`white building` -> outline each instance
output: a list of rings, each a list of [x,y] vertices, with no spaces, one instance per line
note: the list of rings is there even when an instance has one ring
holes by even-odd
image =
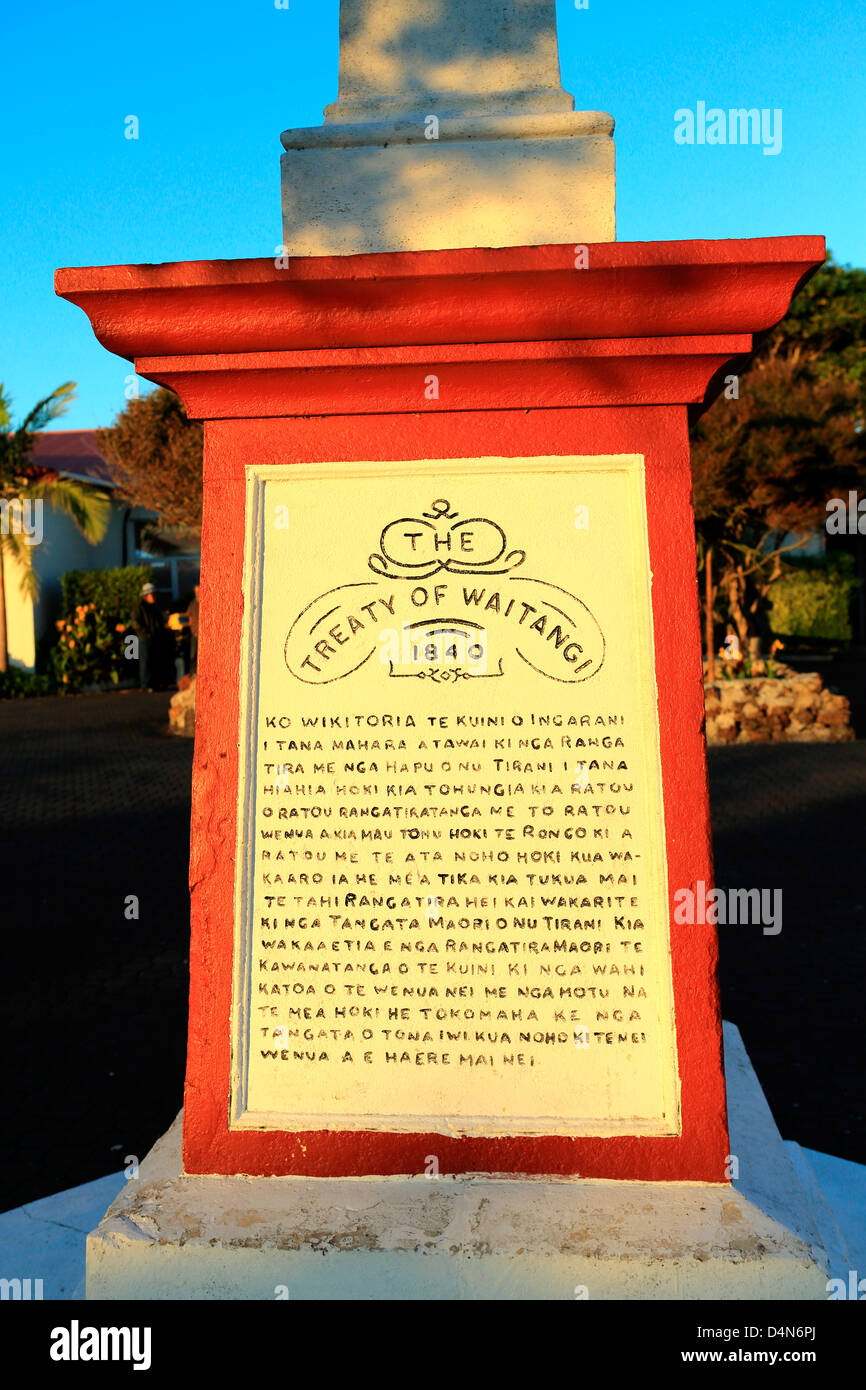
[[[152,513],[113,496],[117,490],[105,460],[97,448],[95,431],[52,430],[35,436],[31,462],[100,489],[112,497],[110,519],[102,542],[92,546],[79,532],[71,519],[46,503],[42,510],[42,539],[32,547],[33,566],[40,584],[36,601],[21,591],[21,570],[15,561],[5,556],[5,596],[9,666],[30,671],[35,669],[38,643],[61,614],[61,575],[70,570],[98,570],[138,564],[150,564],[163,605],[167,607],[190,594],[199,577],[199,554],[169,544],[158,545],[159,554],[152,553],[142,532],[156,522]]]

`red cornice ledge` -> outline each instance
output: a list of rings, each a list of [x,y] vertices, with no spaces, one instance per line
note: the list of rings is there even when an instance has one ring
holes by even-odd
[[[754,338],[783,318],[794,292],[825,260],[824,238],[805,236],[736,240],[597,244],[297,258],[281,269],[271,260],[194,262],[58,270],[55,291],[87,312],[97,338],[110,350],[133,361],[139,374],[177,389],[192,416],[202,418],[577,406],[697,403],[727,362],[750,353]],[[438,378],[438,398],[422,386],[431,373]]]

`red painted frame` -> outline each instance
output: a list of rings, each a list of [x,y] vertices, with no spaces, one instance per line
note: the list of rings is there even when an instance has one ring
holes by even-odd
[[[686,404],[701,400],[712,377],[784,313],[792,291],[824,258],[821,238],[778,238],[753,242],[616,244],[589,248],[589,271],[568,270],[571,247],[315,258],[279,272],[267,261],[58,272],[58,291],[88,309],[99,337],[115,350],[136,353],[136,369],[179,390],[193,413],[206,418],[202,590],[191,844],[190,1026],[184,1126],[184,1169],[196,1173],[351,1175],[421,1173],[431,1151],[444,1171],[578,1175],[589,1178],[724,1182],[728,1146],[714,928],[670,925],[681,1101],[681,1134],[675,1137],[472,1137],[372,1132],[231,1131],[229,1125],[239,710],[238,686],[243,600],[245,464],[335,461],[500,457],[637,453],[644,455],[668,870],[670,891],[712,880],[700,638]],[[440,375],[440,400],[418,409],[425,368]]]

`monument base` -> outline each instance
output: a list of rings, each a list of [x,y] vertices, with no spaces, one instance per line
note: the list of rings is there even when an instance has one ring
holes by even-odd
[[[180,1116],[140,1166],[140,1176],[121,1193],[87,1243],[87,1296],[91,1299],[623,1299],[826,1299],[829,1265],[810,1205],[735,1028],[725,1024],[726,1072],[733,1171],[739,1173],[733,1184],[649,1183],[488,1176],[334,1179],[295,1177],[186,1176],[182,1173]]]
[[[566,112],[552,115],[481,117],[444,120],[434,139],[426,138],[424,119],[358,124],[335,124],[283,133],[282,202],[286,253],[296,257],[430,249],[609,242],[615,238],[615,189],[613,119],[600,112]]]

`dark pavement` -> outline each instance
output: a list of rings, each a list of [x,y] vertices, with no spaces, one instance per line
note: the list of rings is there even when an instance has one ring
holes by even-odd
[[[182,1106],[188,978],[188,845],[192,743],[167,734],[168,694],[127,693],[0,702],[0,831],[3,907],[3,1015],[9,1031],[3,1070],[5,1141],[0,1158],[0,1210],[121,1169],[126,1155],[142,1157]],[[125,918],[127,896],[139,896],[139,920]]]
[[[120,1169],[127,1154],[142,1158],[182,1105],[187,1001],[189,785],[193,743],[166,734],[168,696],[130,693],[0,702],[0,831],[3,907],[3,1011],[8,1036],[2,1073],[5,1138],[0,1159],[0,1211]],[[776,937],[750,926],[720,928],[724,1017],[738,1024],[784,1137],[832,1154],[866,1163],[863,1087],[864,829],[866,742],[835,746],[754,746],[713,749],[710,760],[717,880],[721,887],[783,888],[783,931]],[[139,897],[139,919],[124,916],[128,896]]]
[[[737,1024],[784,1138],[842,1157],[866,1163],[866,1103],[864,1099],[864,961],[866,957],[866,858],[863,847],[866,824],[866,742],[835,745],[751,745],[710,749],[710,781],[716,880],[720,888],[780,888],[783,892],[782,931],[774,937],[753,926],[719,926],[722,1006],[724,1017]]]

